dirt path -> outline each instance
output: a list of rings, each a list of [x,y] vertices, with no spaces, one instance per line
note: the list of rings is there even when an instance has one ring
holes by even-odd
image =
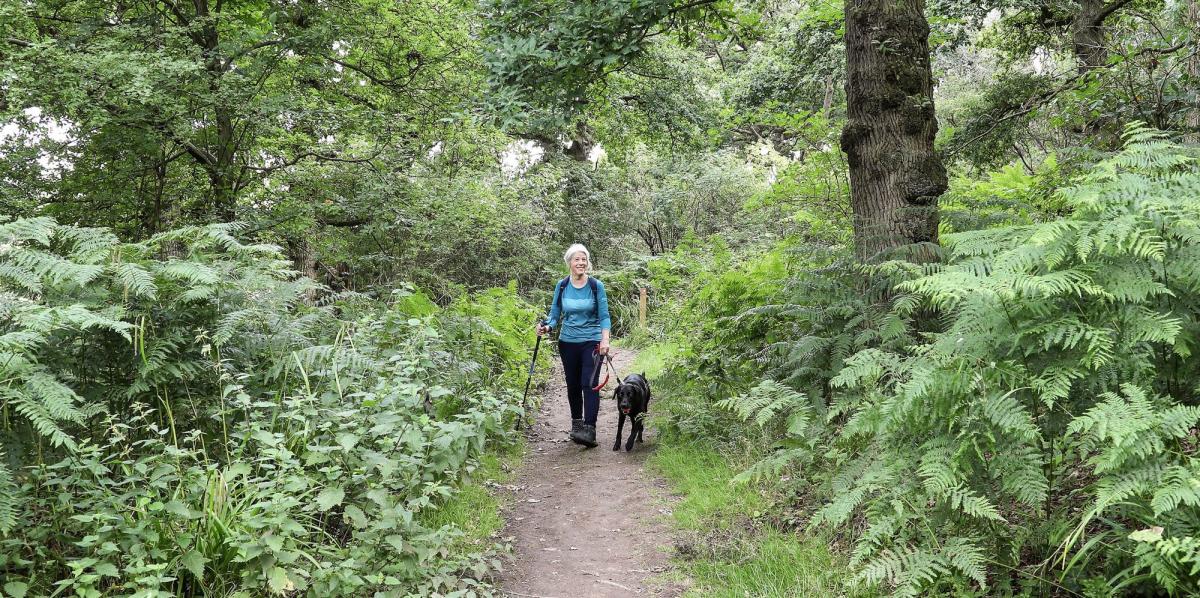
[[[529,454],[518,477],[516,500],[506,512],[506,536],[513,536],[514,555],[498,586],[509,595],[548,598],[656,596],[661,597],[679,596],[681,590],[653,579],[669,567],[667,548],[672,542],[665,515],[669,514],[669,503],[663,501],[665,484],[645,470],[644,461],[655,445],[653,430],[647,429],[644,442],[629,452],[611,450],[616,430],[617,412],[610,395],[616,380],[610,380],[601,397],[596,448],[586,449],[567,440],[571,420],[558,358],[536,423],[530,431]],[[614,350],[614,366],[623,378],[635,355],[631,350]],[[630,433],[628,420],[623,433]]]

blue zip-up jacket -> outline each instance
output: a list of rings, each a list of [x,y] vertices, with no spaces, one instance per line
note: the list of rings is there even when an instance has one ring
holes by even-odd
[[[594,308],[596,300],[589,285],[585,283],[582,288],[576,288],[569,280],[563,291],[560,306],[558,301],[553,302],[547,323],[548,327],[555,328],[561,322],[560,341],[575,342],[600,341],[602,337],[602,330],[611,330],[611,321],[606,293],[603,285],[599,280],[595,280],[599,304],[598,319]],[[557,296],[557,283],[554,291]]]

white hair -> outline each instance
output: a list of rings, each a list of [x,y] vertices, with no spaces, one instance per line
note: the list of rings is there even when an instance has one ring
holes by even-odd
[[[590,253],[586,247],[583,244],[575,243],[568,248],[564,254],[563,259],[565,263],[569,266],[572,259],[576,254],[582,252],[587,257],[589,268],[590,269],[591,264],[590,257]]]

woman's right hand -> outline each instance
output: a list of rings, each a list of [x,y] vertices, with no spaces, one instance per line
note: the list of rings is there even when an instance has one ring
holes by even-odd
[[[549,332],[550,328],[543,323],[539,323],[536,330],[538,336],[543,336]]]

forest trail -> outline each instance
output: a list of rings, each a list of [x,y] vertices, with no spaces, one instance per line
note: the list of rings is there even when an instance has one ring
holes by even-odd
[[[645,441],[630,452],[610,450],[616,434],[617,412],[611,395],[617,380],[611,378],[602,393],[597,430],[598,447],[588,450],[567,440],[571,420],[558,358],[544,394],[536,424],[529,431],[529,451],[518,477],[516,499],[504,514],[507,524],[504,535],[513,537],[514,554],[498,585],[504,595],[549,598],[654,596],[661,597],[679,596],[681,589],[654,579],[669,568],[668,552],[672,537],[666,517],[670,512],[665,482],[646,471],[645,461],[655,446],[656,435],[647,427]],[[637,353],[630,350],[613,349],[613,362],[619,375],[624,376]],[[624,432],[627,439],[630,426],[627,420]]]

